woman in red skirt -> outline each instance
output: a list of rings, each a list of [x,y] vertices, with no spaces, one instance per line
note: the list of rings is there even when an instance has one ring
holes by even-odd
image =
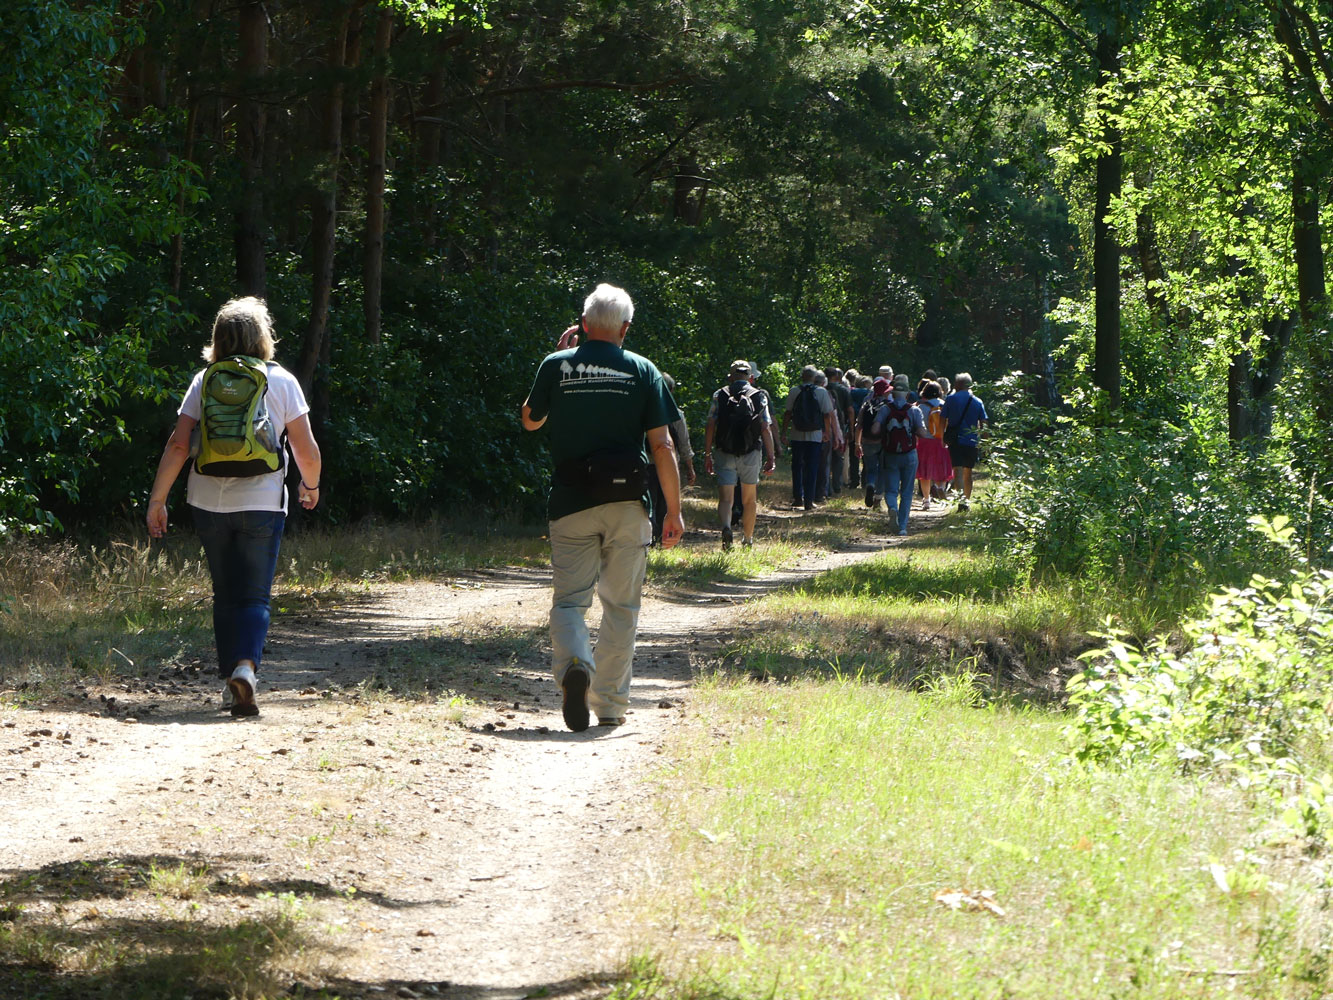
[[[921,486],[923,497],[922,509],[930,509],[932,505],[931,491],[933,483],[950,483],[954,477],[952,463],[943,440],[946,423],[942,410],[941,392],[937,384],[930,382],[923,385],[920,405],[929,436],[918,440],[918,464],[916,477]]]

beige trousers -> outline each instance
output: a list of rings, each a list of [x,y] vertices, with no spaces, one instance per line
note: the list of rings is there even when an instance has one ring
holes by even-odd
[[[553,675],[558,686],[574,657],[592,665],[593,673],[588,697],[590,710],[600,719],[623,717],[627,709],[636,632],[652,526],[641,503],[631,501],[605,504],[568,515],[549,523],[553,574],[553,600],[550,618]],[[585,614],[591,605],[594,586],[602,605],[602,617],[594,650],[591,645]]]

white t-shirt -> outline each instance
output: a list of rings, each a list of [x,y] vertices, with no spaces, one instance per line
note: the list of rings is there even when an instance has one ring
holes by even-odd
[[[248,510],[287,511],[287,499],[284,481],[286,466],[275,472],[253,477],[225,477],[205,476],[195,472],[192,460],[187,489],[187,501],[190,505],[213,512],[228,513]],[[274,428],[282,437],[288,424],[310,411],[297,378],[276,363],[271,363],[268,370],[268,387],[265,399]],[[201,395],[204,369],[194,377],[177,413],[198,421],[202,418]]]

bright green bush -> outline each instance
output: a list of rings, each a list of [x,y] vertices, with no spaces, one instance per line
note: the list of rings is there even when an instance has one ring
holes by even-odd
[[[1092,397],[1075,398],[1069,413],[1051,413],[1027,403],[1018,377],[999,383],[997,401],[986,400],[997,416],[990,463],[992,488],[981,519],[1009,550],[1027,555],[1036,571],[1050,569],[1094,579],[1122,581],[1124,585],[1196,587],[1243,580],[1254,570],[1286,566],[1286,554],[1245,526],[1251,516],[1298,515],[1307,491],[1276,459],[1237,453],[1225,439],[1218,440],[1181,419],[1165,420],[1162,409],[1139,402],[1112,416],[1098,412]]]
[[[1239,776],[1243,784],[1290,797],[1285,808],[1287,821],[1308,837],[1319,835],[1333,817],[1325,808],[1326,791],[1333,790],[1333,781],[1315,778],[1327,764],[1325,749],[1333,733],[1333,571],[1302,566],[1283,579],[1255,575],[1246,587],[1226,589],[1214,595],[1207,613],[1183,625],[1183,643],[1163,636],[1141,649],[1113,632],[1106,647],[1087,654],[1084,670],[1066,686],[1075,718],[1069,728],[1076,757],[1086,761],[1123,763],[1139,758],[1163,759],[1188,770]],[[1290,546],[1294,533],[1283,517],[1268,521],[1255,518],[1257,533],[1276,543]]]

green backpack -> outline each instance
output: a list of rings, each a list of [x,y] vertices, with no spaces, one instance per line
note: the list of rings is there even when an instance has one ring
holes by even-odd
[[[197,428],[197,444],[193,449],[195,470],[202,475],[224,477],[251,477],[276,472],[284,466],[284,448],[274,428],[267,409],[268,363],[258,359],[239,355],[214,362],[205,370],[201,390],[201,419]]]

